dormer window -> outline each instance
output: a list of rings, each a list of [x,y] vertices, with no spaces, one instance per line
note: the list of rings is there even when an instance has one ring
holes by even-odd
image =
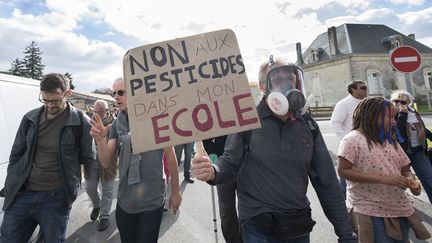
[[[314,49],[310,50],[309,63],[314,63],[319,61],[320,59],[320,57],[322,50],[321,48],[317,48],[319,49]]]
[[[381,39],[381,43],[387,48],[390,50],[394,49],[402,45],[402,37],[399,35],[390,35],[392,36],[388,36]]]

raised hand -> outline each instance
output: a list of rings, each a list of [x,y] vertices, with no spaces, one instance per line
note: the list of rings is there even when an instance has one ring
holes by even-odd
[[[90,123],[92,127],[90,131],[90,135],[97,141],[98,141],[105,138],[109,131],[111,127],[111,124],[104,126],[104,125],[99,115],[98,114],[94,114],[94,116]]]

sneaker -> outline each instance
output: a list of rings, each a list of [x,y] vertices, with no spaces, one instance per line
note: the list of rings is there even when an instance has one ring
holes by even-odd
[[[93,221],[97,219],[99,215],[100,208],[93,208],[93,209],[90,215],[90,219]]]
[[[185,177],[185,179],[184,180],[188,183],[193,184],[194,182],[194,180],[189,177]]]
[[[102,231],[106,230],[109,226],[109,219],[103,218],[104,219],[100,219],[98,226],[98,231]]]

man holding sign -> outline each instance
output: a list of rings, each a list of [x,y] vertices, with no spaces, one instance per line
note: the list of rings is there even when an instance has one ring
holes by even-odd
[[[129,126],[127,109],[128,110],[125,87],[125,83],[123,79],[117,79],[113,85],[113,95],[120,111],[117,118],[113,123],[111,128],[104,126],[99,116],[95,113],[95,121],[92,122],[92,128],[90,133],[93,137],[98,145],[98,156],[103,167],[107,168],[115,156],[119,154],[119,174],[118,203],[116,209],[116,221],[120,236],[122,242],[157,242],[163,211],[163,207],[165,199],[165,184],[163,174],[163,168],[162,157],[164,152],[168,162],[168,166],[171,173],[171,194],[169,200],[169,206],[176,213],[180,205],[182,198],[179,191],[179,183],[177,162],[173,147],[164,148],[135,154],[132,153],[131,134]],[[105,134],[110,130],[108,141]]]
[[[342,192],[338,186],[338,182],[333,164],[317,124],[308,113],[303,114],[305,105],[303,78],[302,70],[295,65],[271,58],[270,61],[261,65],[259,76],[260,88],[264,93],[264,97],[257,107],[258,114],[262,128],[240,133],[234,133],[228,136],[224,152],[213,167],[208,157],[197,157],[193,159],[193,170],[197,179],[214,184],[223,183],[237,175],[237,185],[239,217],[244,242],[298,242],[310,242],[310,233],[315,223],[311,216],[311,211],[306,193],[308,186],[308,175],[319,198],[326,215],[333,225],[340,242],[357,242],[351,227]]]

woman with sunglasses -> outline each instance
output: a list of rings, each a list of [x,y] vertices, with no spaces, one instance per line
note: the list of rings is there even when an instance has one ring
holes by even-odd
[[[391,96],[391,100],[398,110],[396,117],[397,127],[404,141],[399,141],[402,147],[410,159],[411,161],[411,165],[422,184],[431,204],[432,202],[432,165],[427,154],[427,143],[426,138],[432,141],[432,133],[425,127],[424,123],[417,112],[410,106],[412,104],[413,98],[411,94],[404,90],[397,90],[392,92]]]

